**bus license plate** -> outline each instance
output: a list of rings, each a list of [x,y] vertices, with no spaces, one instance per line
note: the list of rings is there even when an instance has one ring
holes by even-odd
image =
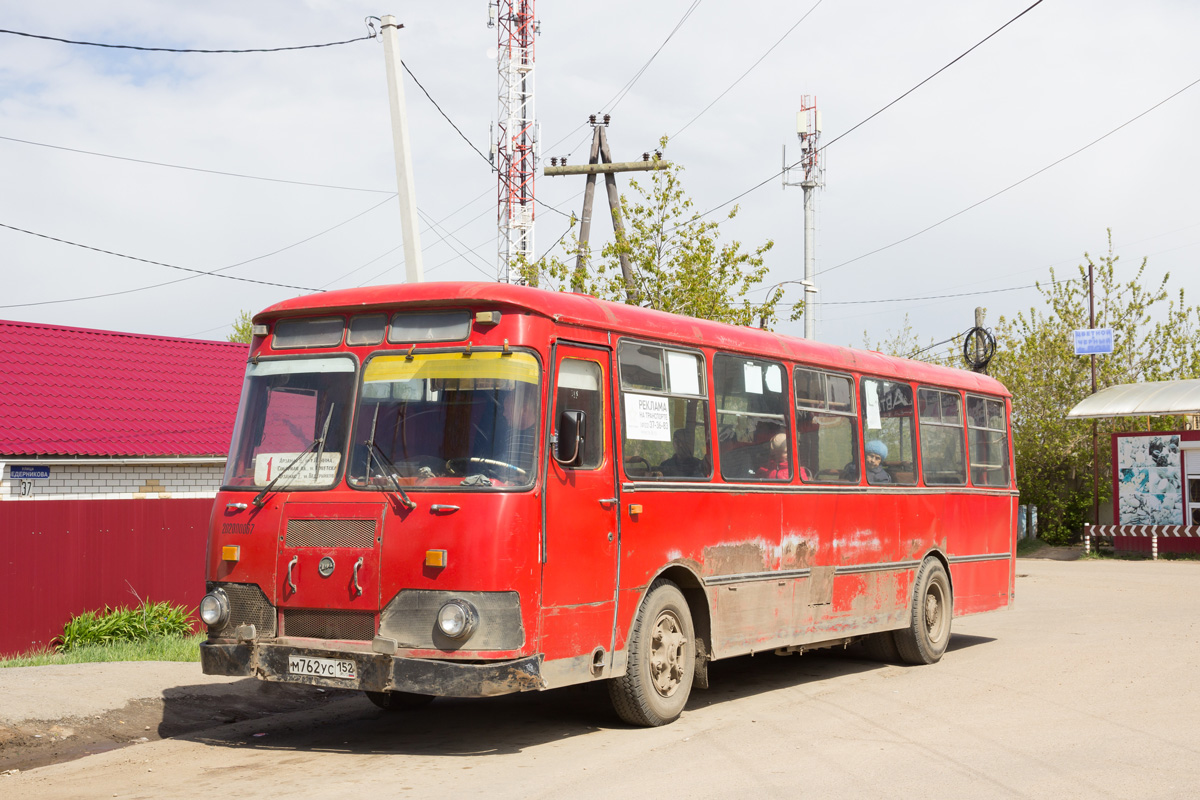
[[[294,674],[331,678],[353,679],[357,678],[355,662],[348,660],[319,658],[293,655],[288,658],[288,672]]]

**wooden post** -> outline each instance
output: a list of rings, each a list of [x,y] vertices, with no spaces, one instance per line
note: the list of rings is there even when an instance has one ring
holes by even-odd
[[[587,252],[589,243],[593,204],[596,180],[596,172],[588,172],[581,221],[579,247],[575,271],[572,282],[572,289],[576,292],[583,292],[587,266]],[[594,132],[589,161],[589,165],[595,165],[599,163],[600,141],[601,129],[597,127]]]
[[[619,248],[619,258],[626,287],[627,302],[631,304],[637,304],[638,297],[634,287],[631,264],[627,250],[627,242],[620,212],[620,200],[616,185],[615,175],[611,172],[605,171],[605,180],[611,213],[613,220],[615,237]],[[613,164],[611,155],[603,128],[599,128],[601,156],[604,163],[609,165]]]
[[[595,182],[595,175],[604,174],[616,241],[621,248],[620,261],[627,292],[627,303],[636,304],[640,301],[634,288],[631,263],[627,251],[627,242],[620,211],[620,200],[616,185],[615,172],[666,170],[671,164],[660,159],[637,162],[613,162],[604,130],[609,122],[606,115],[603,123],[597,123],[595,116],[590,119],[594,132],[591,154],[588,165],[554,165],[544,168],[544,176],[584,175],[588,177],[580,234],[580,247],[572,280],[573,291],[582,291],[587,267],[585,249],[589,242]]]
[[[1094,417],[1092,423],[1093,465],[1093,523],[1099,526],[1099,475],[1098,422]],[[1095,329],[1094,299],[1093,266],[1089,258],[1088,278],[1089,300],[1089,329]],[[1096,356],[1093,352],[1091,356],[1091,386],[1093,396],[1097,391],[1097,379]]]

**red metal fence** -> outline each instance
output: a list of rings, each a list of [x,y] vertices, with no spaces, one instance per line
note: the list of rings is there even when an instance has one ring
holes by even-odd
[[[132,499],[128,500],[64,500],[0,502],[0,655],[11,655],[53,642],[71,616],[83,611],[138,604],[139,599],[183,604],[193,611],[204,592],[204,549],[213,499]]]

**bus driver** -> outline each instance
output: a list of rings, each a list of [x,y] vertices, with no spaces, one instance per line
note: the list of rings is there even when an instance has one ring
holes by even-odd
[[[537,447],[538,431],[537,427],[538,415],[536,396],[533,391],[521,391],[518,387],[503,393],[502,412],[506,425],[497,444],[495,458],[518,468],[528,475],[532,472]]]

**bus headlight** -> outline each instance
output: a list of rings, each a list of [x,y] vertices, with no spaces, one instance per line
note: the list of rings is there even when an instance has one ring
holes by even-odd
[[[229,602],[225,592],[221,589],[216,589],[203,597],[199,605],[199,614],[202,621],[209,626],[219,626],[228,620],[230,612]]]
[[[464,640],[473,633],[478,623],[478,613],[472,604],[464,600],[454,599],[444,604],[439,610],[437,617],[437,626],[441,633],[450,638]]]

